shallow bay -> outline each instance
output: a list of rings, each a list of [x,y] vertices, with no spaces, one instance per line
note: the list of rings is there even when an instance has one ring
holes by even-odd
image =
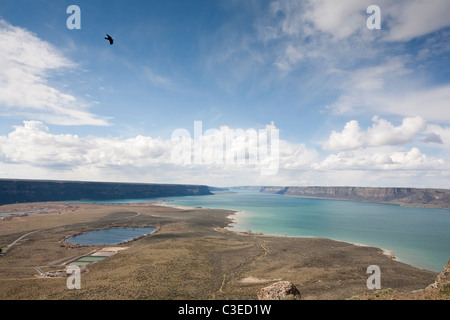
[[[189,197],[177,197],[167,204],[186,206],[199,206],[203,207],[228,209],[240,211],[234,217],[235,221],[232,225],[232,230],[259,232],[270,235],[305,237],[320,237],[376,247],[393,251],[399,261],[430,270],[440,272],[450,257],[450,210],[409,207],[395,205],[335,200],[286,197],[281,195],[242,191],[233,193],[222,193],[211,196]]]
[[[167,200],[167,205],[233,210],[238,211],[233,217],[234,222],[230,226],[230,230],[259,232],[268,235],[274,235],[296,237],[314,237],[325,238],[363,245],[376,247],[395,252],[396,260],[421,268],[433,271],[440,272],[450,258],[450,210],[412,207],[405,207],[397,205],[337,200],[288,197],[282,195],[249,191],[217,193],[213,195],[141,199],[114,199],[107,201],[95,201],[105,203],[119,203],[157,201]]]

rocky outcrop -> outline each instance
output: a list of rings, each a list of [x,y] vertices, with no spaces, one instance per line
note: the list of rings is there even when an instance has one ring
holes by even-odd
[[[258,299],[261,300],[301,300],[301,295],[298,289],[291,282],[287,281],[279,281],[269,286],[262,288],[258,294]]]
[[[286,196],[291,196],[313,198],[320,198],[344,200],[361,201],[381,203],[387,203],[398,204],[408,206],[415,206],[450,209],[450,190],[446,189],[406,188],[394,188],[390,187],[384,188],[360,187],[323,187],[319,186],[301,187],[275,187],[261,187],[261,192],[282,194]]]
[[[156,184],[134,183],[85,182],[77,181],[54,181],[32,180],[14,180],[0,179],[0,205],[15,203],[51,201],[97,200],[120,199],[130,199],[196,195],[207,195],[211,194],[207,186],[196,185]]]
[[[427,289],[431,289],[438,290],[440,294],[445,294],[449,295],[450,293],[450,259],[447,264],[444,268],[442,272],[437,277],[435,282],[428,287],[427,288]]]

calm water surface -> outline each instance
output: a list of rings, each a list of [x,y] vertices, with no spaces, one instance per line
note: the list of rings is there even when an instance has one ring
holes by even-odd
[[[450,210],[403,207],[394,205],[332,200],[286,197],[281,195],[242,191],[233,193],[225,193],[208,196],[190,196],[165,198],[172,200],[169,204],[177,205],[235,210],[240,211],[234,217],[236,222],[232,224],[232,229],[238,231],[250,230],[270,235],[284,235],[302,237],[320,237],[372,246],[394,251],[398,260],[422,268],[440,272],[450,258]],[[148,201],[149,199],[132,200],[128,199],[108,201],[115,203],[125,202]]]
[[[174,205],[196,206],[237,210],[241,211],[235,217],[236,222],[232,226],[235,231],[250,231],[273,235],[283,235],[303,237],[320,237],[373,246],[394,251],[398,260],[426,269],[441,272],[444,266],[450,258],[450,210],[403,207],[394,205],[332,200],[298,198],[254,192],[239,192],[226,194],[216,194],[212,196],[181,197],[170,203]]]
[[[129,241],[135,238],[152,233],[157,229],[153,227],[130,227],[128,228],[114,228],[102,230],[95,230],[68,238],[66,242],[75,244],[86,245],[108,245],[117,244]]]

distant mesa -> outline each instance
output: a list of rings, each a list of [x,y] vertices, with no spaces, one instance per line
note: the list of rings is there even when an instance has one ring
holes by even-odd
[[[133,183],[97,182],[69,181],[35,180],[24,180],[0,179],[0,205],[16,203],[55,201],[95,200],[128,199],[137,199],[163,197],[177,196],[208,195],[212,194],[205,185],[159,184]]]
[[[341,200],[347,200],[367,202],[396,204],[404,206],[409,206],[422,207],[450,209],[450,190],[446,189],[423,188],[385,187],[346,187],[342,186],[330,187],[321,186],[299,187],[271,187],[267,186],[261,188],[260,192],[281,194],[285,196],[312,198],[334,199]]]
[[[366,202],[396,204],[402,206],[450,209],[450,189],[422,188],[390,187],[361,187],[339,186],[308,186],[304,187],[296,186],[236,186],[225,188],[209,187],[211,191],[251,191],[276,194],[293,197],[329,199],[357,201]]]

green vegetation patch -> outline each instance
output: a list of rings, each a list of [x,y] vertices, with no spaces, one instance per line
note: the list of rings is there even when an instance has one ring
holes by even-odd
[[[83,257],[77,260],[77,261],[82,262],[91,262],[100,261],[106,259],[106,257],[90,256],[87,256]]]
[[[439,291],[440,294],[445,295],[450,295],[450,282],[447,282],[440,286]]]

